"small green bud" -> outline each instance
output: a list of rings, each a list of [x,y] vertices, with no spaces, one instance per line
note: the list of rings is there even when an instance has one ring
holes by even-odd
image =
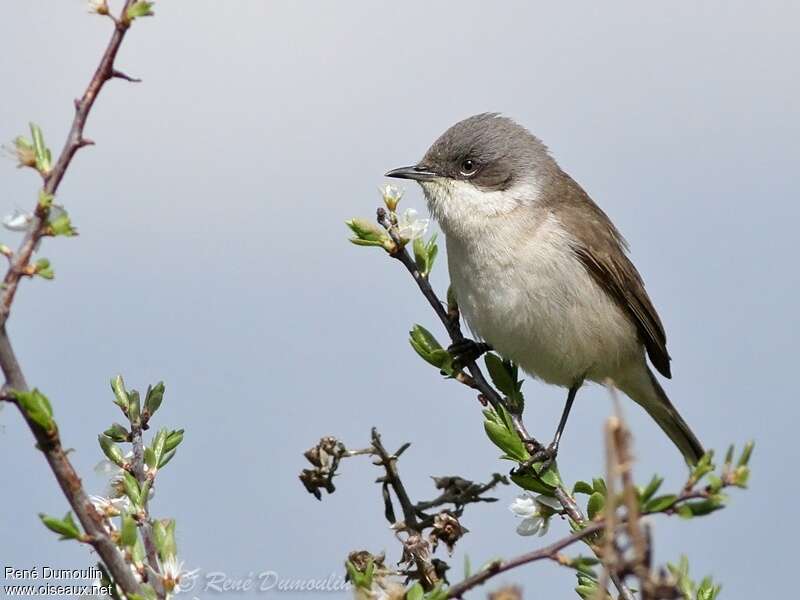
[[[116,442],[125,442],[129,441],[130,434],[126,428],[120,424],[115,422],[108,429],[103,432],[103,434],[112,440]]]
[[[35,274],[45,279],[50,280],[54,279],[55,274],[49,260],[45,258],[39,258],[34,264],[34,274]]]
[[[137,532],[137,526],[135,521],[130,514],[127,514],[122,517],[122,524],[120,534],[120,544],[125,547],[133,547],[136,543],[138,537]]]
[[[47,397],[35,388],[29,392],[12,391],[11,393],[27,417],[48,432],[52,432],[56,430],[56,424],[52,417],[52,407]]]
[[[119,406],[125,415],[128,415],[129,409],[129,397],[124,385],[124,382],[121,375],[118,375],[111,379],[111,386],[115,396],[114,403]]]
[[[183,441],[184,433],[184,429],[174,430],[167,435],[164,446],[164,450],[168,452],[176,448]]]
[[[152,9],[154,2],[144,1],[137,1],[129,7],[126,13],[126,18],[128,22],[130,22],[137,18],[151,16],[155,15]]]
[[[142,506],[142,494],[138,482],[135,477],[126,471],[123,471],[123,486],[126,494],[134,506],[138,507]]]
[[[122,468],[125,462],[121,449],[112,440],[112,439],[101,433],[98,437],[99,444],[104,454],[111,462]]]
[[[158,409],[162,403],[165,390],[164,382],[159,382],[152,388],[148,386],[145,399],[145,410],[148,418],[152,416]]]
[[[130,390],[128,393],[129,400],[128,409],[128,417],[132,423],[139,423],[141,416],[141,403],[139,394],[137,390]]]
[[[590,497],[587,506],[587,512],[589,519],[594,519],[597,515],[601,514],[605,506],[605,496],[599,492],[594,492]]]
[[[72,539],[81,539],[82,535],[78,526],[74,520],[71,512],[68,512],[62,520],[42,513],[38,515],[45,526],[52,531],[61,535],[61,540]]]
[[[51,168],[51,155],[50,151],[46,146],[41,128],[36,124],[31,122],[30,127],[33,143],[33,149],[36,169],[43,175],[49,174]]]
[[[354,234],[354,238],[350,238],[351,243],[363,246],[379,246],[390,252],[394,249],[394,244],[387,232],[372,222],[364,219],[355,218],[345,222]]]

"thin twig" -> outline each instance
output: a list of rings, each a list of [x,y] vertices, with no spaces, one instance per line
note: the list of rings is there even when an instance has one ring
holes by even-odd
[[[139,585],[120,551],[105,529],[103,520],[94,507],[82,486],[81,481],[63,449],[57,429],[46,430],[31,419],[24,410],[20,410],[46,459],[64,494],[86,533],[88,542],[94,547],[116,583],[127,594],[139,593]],[[13,257],[4,278],[0,295],[0,365],[6,380],[6,386],[16,391],[28,391],[28,385],[9,339],[6,327],[20,279],[26,274],[33,254],[47,226],[48,209],[39,203],[35,212],[31,227]],[[105,82],[113,77],[115,58],[130,24],[127,19],[115,20],[114,31],[102,58],[82,97],[75,104],[75,115],[64,146],[52,170],[44,175],[43,193],[54,196],[76,152],[90,142],[83,135],[85,124],[92,107]],[[123,16],[135,0],[126,0],[122,8]]]
[[[450,312],[441,301],[432,288],[427,277],[422,274],[405,247],[405,242],[400,238],[396,226],[385,209],[380,206],[377,210],[377,221],[387,232],[394,243],[394,249],[389,254],[401,263],[412,276],[423,295],[434,310],[447,331],[452,343],[458,343],[465,339],[460,326],[460,316],[457,311]],[[496,390],[487,381],[475,361],[471,361],[464,364],[471,377],[471,381],[460,380],[468,386],[478,390],[493,408],[503,407],[510,415],[516,432],[531,455],[544,447],[529,434],[518,411],[514,410]],[[586,519],[575,500],[563,486],[559,485],[555,489],[554,494],[561,504],[565,512],[577,525],[586,524]],[[612,580],[624,600],[633,600],[633,595],[620,579],[614,576]]]
[[[506,561],[496,561],[477,573],[448,588],[447,598],[460,598],[468,591],[482,584],[490,578],[520,566],[541,560],[555,558],[558,553],[565,548],[589,536],[602,530],[604,526],[600,521],[589,525],[550,545],[532,552],[527,553]]]
[[[131,462],[131,469],[141,489],[147,480],[149,474],[145,471],[144,450],[144,445],[142,437],[142,426],[141,421],[138,417],[131,420],[131,440],[133,452],[133,458]],[[142,499],[141,508],[144,516],[139,524],[141,530],[143,543],[148,563],[154,573],[158,573],[160,569],[157,557],[157,550],[153,536],[149,513],[149,490],[147,495]],[[164,591],[160,580],[155,576],[148,579],[160,597],[164,597]],[[148,490],[153,489],[153,480]]]
[[[404,524],[406,528],[420,534],[422,528],[420,524],[417,520],[415,507],[408,494],[398,472],[396,464],[397,457],[407,446],[403,447],[394,454],[389,454],[381,442],[381,438],[376,428],[372,428],[372,444],[378,459],[377,464],[383,467],[385,471],[385,475],[381,480],[391,487],[394,491],[403,512]]]
[[[446,330],[453,344],[461,342],[465,339],[460,326],[460,319],[458,313],[451,315],[445,306],[435,293],[427,277],[421,273],[406,249],[405,244],[397,232],[397,228],[392,224],[384,208],[379,208],[377,212],[377,220],[388,232],[395,244],[395,250],[389,254],[402,263],[414,279],[422,293],[436,313]],[[502,405],[510,415],[517,433],[532,453],[543,447],[529,434],[521,420],[521,415],[508,404],[504,399],[487,381],[477,363],[473,360],[464,364],[471,377],[471,381],[464,378],[458,378],[462,383],[480,391],[482,395],[490,405],[496,409]]]

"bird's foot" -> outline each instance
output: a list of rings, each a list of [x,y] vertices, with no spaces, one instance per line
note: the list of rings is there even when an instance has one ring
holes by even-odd
[[[448,347],[448,353],[452,356],[454,369],[458,370],[462,369],[466,364],[476,361],[481,355],[493,349],[490,345],[483,342],[478,342],[466,338],[454,343]]]
[[[539,468],[536,471],[539,476],[552,467],[558,454],[558,443],[554,441],[546,447],[534,441],[538,447],[533,449],[530,458],[520,465],[516,472],[524,472],[529,469],[532,469],[533,465],[539,464]]]

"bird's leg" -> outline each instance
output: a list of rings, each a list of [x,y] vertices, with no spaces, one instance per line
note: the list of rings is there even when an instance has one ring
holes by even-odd
[[[477,342],[467,338],[461,340],[452,344],[447,349],[453,359],[453,365],[458,370],[468,363],[476,361],[481,355],[493,349],[489,344],[482,342]]]
[[[522,467],[524,468],[536,463],[542,462],[541,473],[549,469],[557,456],[560,441],[568,419],[569,414],[575,399],[578,390],[582,385],[583,379],[569,389],[567,399],[553,440],[549,446],[545,447],[534,453],[531,457]]]

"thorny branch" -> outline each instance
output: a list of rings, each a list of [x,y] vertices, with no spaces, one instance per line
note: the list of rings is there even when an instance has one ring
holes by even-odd
[[[86,541],[94,547],[115,581],[126,594],[137,593],[139,586],[123,556],[104,528],[103,520],[90,501],[73,466],[67,457],[56,428],[46,430],[21,410],[24,417],[60,486],[86,533]],[[13,398],[12,391],[28,391],[28,385],[7,333],[6,325],[20,280],[28,274],[31,258],[46,230],[49,207],[42,203],[38,203],[29,229],[15,254],[9,256],[10,265],[4,277],[0,297],[0,365],[6,381],[1,398],[19,405]],[[54,196],[78,149],[93,143],[84,136],[86,121],[97,97],[108,79],[122,76],[114,67],[114,61],[130,25],[127,12],[135,0],[125,0],[120,18],[114,20],[114,31],[98,66],[81,98],[75,101],[75,115],[64,146],[52,170],[43,174],[43,194]]]
[[[377,211],[377,221],[387,232],[394,243],[394,248],[388,254],[402,263],[414,279],[422,293],[428,301],[445,327],[452,342],[457,343],[465,340],[460,325],[460,316],[456,307],[447,310],[432,288],[427,277],[422,274],[405,247],[406,243],[401,238],[398,232],[395,212],[389,213],[381,206]],[[532,456],[544,447],[529,434],[522,420],[521,414],[516,410],[488,383],[479,367],[473,360],[464,364],[471,377],[470,381],[461,379],[465,384],[478,390],[494,409],[501,405],[510,414],[516,431]],[[556,486],[554,494],[571,520],[580,525],[585,523],[586,519],[575,500],[563,486]],[[623,600],[633,600],[633,594],[617,577],[611,577]]]
[[[302,470],[300,478],[307,490],[319,498],[321,488],[331,492],[335,489],[331,483],[341,459],[359,455],[369,455],[373,457],[373,464],[382,468],[385,473],[375,481],[381,485],[385,516],[403,545],[403,557],[400,562],[413,566],[415,570],[406,570],[402,572],[407,577],[418,580],[426,589],[430,589],[443,578],[447,565],[442,561],[430,558],[431,551],[442,541],[450,550],[457,541],[467,530],[458,522],[468,504],[494,502],[498,499],[484,495],[500,484],[508,484],[507,478],[495,472],[488,483],[476,483],[457,476],[434,477],[434,483],[440,494],[432,500],[413,502],[400,476],[397,466],[398,459],[411,444],[404,444],[391,454],[383,444],[380,434],[373,428],[371,432],[371,443],[368,449],[348,451],[341,442],[331,437],[322,438],[317,445],[306,452],[305,456],[315,468]],[[395,500],[398,505],[403,517],[398,519],[395,509]],[[432,514],[430,510],[440,508],[439,512]],[[430,530],[428,537],[424,537],[426,530]]]

